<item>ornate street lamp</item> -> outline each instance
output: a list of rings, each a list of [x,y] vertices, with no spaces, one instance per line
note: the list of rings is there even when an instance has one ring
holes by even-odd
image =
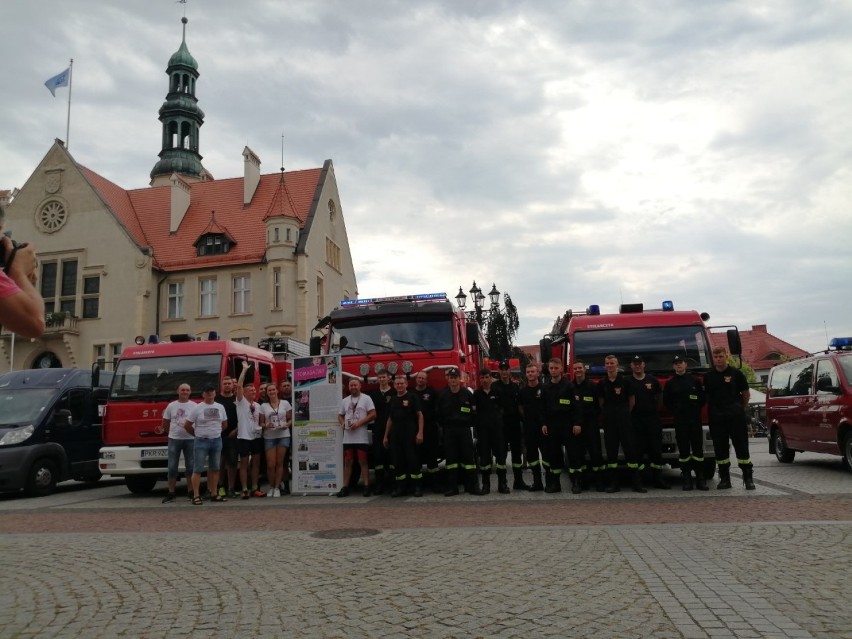
[[[492,289],[488,294],[492,308],[499,307],[500,293],[496,288],[496,283],[493,282]]]
[[[460,285],[458,294],[455,297],[459,309],[464,310],[466,305],[466,300],[467,298]]]

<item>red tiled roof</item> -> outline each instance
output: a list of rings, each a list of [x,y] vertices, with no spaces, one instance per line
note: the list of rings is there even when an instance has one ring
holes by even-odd
[[[275,214],[299,219],[300,228],[304,228],[322,172],[321,168],[285,172],[283,192],[280,183],[280,173],[262,175],[249,205],[243,205],[243,177],[190,183],[190,205],[176,232],[170,234],[171,186],[159,186],[127,191],[87,168],[80,165],[80,170],[139,247],[152,247],[155,267],[167,271],[211,267],[237,263],[254,263],[262,260],[266,247],[266,228],[263,220]],[[216,223],[236,242],[227,254],[198,257],[194,244],[209,226],[214,210]]]
[[[756,325],[750,330],[743,330],[739,331],[743,349],[742,360],[756,370],[768,369],[787,359],[799,357],[807,354],[807,352],[767,332],[766,325]],[[727,347],[726,333],[718,333],[710,332],[712,347],[721,346]],[[774,354],[781,354],[783,358],[774,357],[768,359],[767,357]]]

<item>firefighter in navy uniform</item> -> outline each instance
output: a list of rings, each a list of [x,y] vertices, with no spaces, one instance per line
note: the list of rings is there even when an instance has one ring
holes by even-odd
[[[544,487],[542,481],[542,467],[547,468],[547,462],[543,462],[540,455],[540,450],[544,444],[541,427],[544,422],[543,386],[540,382],[538,364],[530,362],[525,369],[526,385],[522,387],[519,396],[519,407],[522,419],[527,462],[533,474],[533,484],[529,487],[529,491],[542,491]]]
[[[708,405],[710,433],[713,439],[715,455],[719,470],[720,481],[716,489],[731,489],[730,474],[730,441],[734,447],[746,490],[754,490],[753,467],[749,453],[746,409],[750,395],[748,383],[743,373],[727,364],[728,353],[724,347],[715,347],[712,352],[714,367],[705,374],[704,381]]]
[[[563,374],[563,363],[557,358],[552,358],[548,363],[549,378],[544,385],[544,420],[542,426],[542,431],[549,464],[544,492],[551,493],[561,492],[561,474],[565,467],[565,448],[569,447],[569,454],[573,463],[569,467],[573,492],[579,492],[579,475],[576,471],[579,466],[577,462],[577,439],[572,435],[575,424],[574,407],[574,390],[572,384]]]
[[[420,452],[421,463],[426,467],[424,478],[424,484],[434,492],[441,492],[440,486],[438,461],[440,457],[440,448],[439,431],[436,421],[435,412],[437,393],[428,383],[428,376],[426,372],[422,371],[415,376],[415,387],[413,391],[419,398],[424,421],[423,443]]]
[[[523,436],[519,406],[520,385],[512,380],[510,372],[510,363],[506,360],[502,360],[498,367],[499,379],[494,382],[492,386],[500,392],[503,416],[504,439],[511,453],[512,470],[514,479],[513,490],[528,490],[529,486],[523,480]]]
[[[693,489],[692,470],[695,475],[695,487],[705,492],[708,488],[704,475],[703,434],[701,419],[701,410],[705,400],[704,388],[700,380],[687,372],[687,363],[680,355],[676,355],[673,360],[674,374],[666,383],[663,392],[664,404],[673,417],[674,425],[683,482],[682,489],[687,492]]]
[[[507,454],[504,436],[502,408],[502,397],[493,382],[489,368],[482,368],[480,372],[480,388],[473,393],[476,406],[476,415],[475,419],[477,439],[477,450],[482,483],[482,494],[489,494],[492,464],[495,469],[498,480],[498,491],[502,494],[509,493],[505,463]]]
[[[660,419],[660,411],[662,404],[662,386],[655,376],[645,373],[645,363],[642,355],[635,355],[631,361],[632,374],[626,378],[632,384],[635,401],[631,416],[636,437],[638,456],[641,470],[645,456],[647,455],[651,485],[656,488],[668,490],[670,487],[662,476],[662,425]]]
[[[443,435],[447,474],[447,489],[444,494],[448,497],[459,494],[458,486],[459,469],[464,470],[465,488],[469,494],[479,495],[478,480],[476,472],[475,453],[471,430],[474,424],[475,401],[471,391],[461,386],[459,369],[451,368],[446,373],[448,387],[439,394],[436,409],[436,416]]]
[[[376,417],[372,427],[372,436],[371,453],[373,458],[371,463],[375,472],[375,478],[373,494],[379,495],[391,489],[392,477],[392,461],[389,449],[385,448],[383,443],[389,412],[391,398],[395,394],[390,382],[389,373],[385,370],[377,371],[378,388],[373,390],[369,394],[374,404],[376,412]]]
[[[400,376],[394,380],[394,393],[390,401],[388,421],[383,443],[385,448],[390,448],[396,473],[395,484],[391,497],[400,497],[408,494],[409,487],[415,497],[422,497],[422,472],[419,455],[419,448],[423,441],[424,426],[423,417],[418,396],[407,389],[406,377]]]
[[[580,448],[578,458],[580,465],[579,470],[582,474],[580,488],[580,492],[593,484],[598,492],[603,492],[605,488],[604,475],[605,467],[602,454],[600,428],[600,407],[597,397],[597,383],[586,377],[586,369],[584,361],[575,360],[572,366],[573,378],[573,385],[575,396],[575,419],[581,427],[579,444]],[[588,455],[588,467],[584,461]]]
[[[618,451],[620,445],[624,453],[626,463],[630,473],[633,492],[648,492],[642,487],[635,438],[630,416],[634,403],[632,392],[632,386],[618,370],[618,360],[614,355],[608,355],[604,361],[606,374],[597,385],[599,403],[601,407],[607,463],[610,475],[610,483],[607,489],[608,493],[619,492],[618,467]]]

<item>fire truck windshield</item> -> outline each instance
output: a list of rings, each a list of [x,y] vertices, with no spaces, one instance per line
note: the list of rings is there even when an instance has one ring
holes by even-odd
[[[617,357],[622,368],[629,371],[629,362],[636,355],[642,355],[646,365],[646,371],[671,375],[674,356],[678,354],[684,358],[690,370],[700,370],[709,368],[711,360],[708,343],[703,329],[692,326],[666,326],[584,331],[575,331],[571,340],[572,360],[581,360],[589,366],[592,371],[603,371],[604,358],[611,354]]]
[[[379,318],[360,318],[349,320],[338,320],[333,327],[332,340],[333,350],[338,350],[341,338],[346,337],[346,345],[342,350],[342,354],[346,354],[348,350],[358,353],[369,354],[378,354],[392,352],[427,352],[443,350],[450,350],[454,348],[452,321],[450,317],[421,315],[413,317],[407,316],[383,316]]]
[[[166,401],[176,399],[178,385],[185,383],[189,384],[192,390],[192,396],[200,397],[202,387],[208,383],[213,384],[218,390],[222,359],[221,353],[220,354],[192,355],[130,359],[120,360],[114,375],[110,393],[110,400],[127,401],[141,400],[158,401]]]

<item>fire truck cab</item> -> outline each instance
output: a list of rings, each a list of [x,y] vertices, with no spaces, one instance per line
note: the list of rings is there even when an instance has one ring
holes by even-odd
[[[615,354],[624,373],[630,375],[629,362],[636,355],[641,355],[646,365],[646,373],[656,376],[663,386],[673,373],[672,361],[675,355],[680,355],[686,360],[690,374],[701,377],[712,365],[711,344],[706,323],[710,316],[693,310],[683,311],[675,310],[672,301],[664,301],[659,309],[645,309],[643,304],[622,304],[618,313],[602,314],[598,305],[591,306],[584,312],[576,313],[569,310],[557,323],[555,333],[545,337],[541,343],[542,362],[558,356],[565,365],[569,375],[574,361],[581,361],[587,366],[587,377],[597,381],[605,375],[604,357]],[[663,458],[671,467],[678,467],[678,453],[671,416],[662,408],[661,417],[663,428]],[[715,467],[715,455],[704,408],[703,415],[705,475],[712,478]],[[728,331],[729,350],[733,354],[740,354],[741,348],[738,331],[734,328]]]
[[[316,326],[315,330],[325,330],[323,337],[312,339],[312,354],[341,354],[345,389],[349,379],[358,378],[369,390],[376,385],[376,373],[386,369],[392,376],[404,375],[408,380],[421,371],[427,372],[429,385],[437,389],[446,387],[445,373],[448,368],[459,368],[465,385],[476,387],[478,383],[478,374],[488,350],[487,343],[478,325],[466,318],[465,313],[454,306],[445,293],[436,293],[392,297],[345,300]]]

